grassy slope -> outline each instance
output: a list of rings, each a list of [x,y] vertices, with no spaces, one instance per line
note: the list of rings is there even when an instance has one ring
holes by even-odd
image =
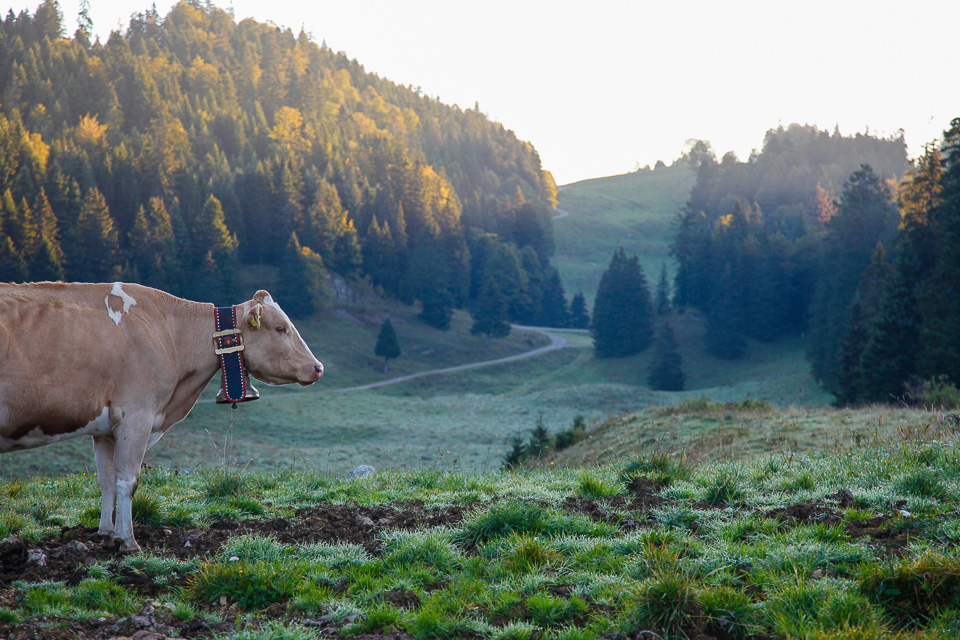
[[[680,163],[654,171],[644,171],[583,181],[560,187],[559,208],[568,212],[568,216],[555,220],[556,261],[566,288],[572,294],[581,290],[590,302],[593,298],[601,275],[613,254],[621,245],[630,255],[637,254],[648,280],[655,284],[662,264],[670,261],[668,250],[673,234],[672,227],[673,215],[686,201],[695,180],[695,171]]]
[[[336,502],[354,510],[359,522],[366,506],[385,504],[397,509],[454,505],[466,510],[463,522],[411,531],[392,530],[392,520],[366,521],[375,531],[376,554],[352,540],[319,543],[261,535],[229,537],[217,554],[181,559],[163,551],[164,536],[144,554],[76,565],[78,584],[13,582],[0,603],[0,631],[18,625],[45,628],[72,617],[105,627],[157,600],[183,620],[195,616],[234,623],[247,640],[318,638],[316,625],[347,633],[410,633],[418,640],[440,637],[583,639],[644,636],[667,637],[732,637],[891,640],[946,640],[960,633],[960,518],[960,454],[955,423],[941,419],[924,434],[903,433],[832,453],[780,454],[710,463],[661,456],[639,459],[628,465],[489,474],[478,478],[455,473],[382,473],[356,481],[326,477],[297,467],[263,474],[239,474],[237,486],[224,493],[221,473],[146,472],[140,491],[141,509],[174,540],[180,527],[204,526],[221,518],[261,517],[298,521],[297,509]],[[94,477],[75,475],[0,484],[0,536],[29,539],[29,548],[56,547],[61,527],[96,526],[99,497]],[[159,586],[147,596],[126,585],[131,577],[150,577]]]

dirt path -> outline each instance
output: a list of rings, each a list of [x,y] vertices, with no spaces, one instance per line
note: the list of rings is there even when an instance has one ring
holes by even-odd
[[[564,348],[581,348],[577,345],[570,345],[565,338],[552,332],[562,331],[566,332],[587,333],[587,329],[566,329],[512,325],[512,329],[541,332],[551,339],[551,343],[533,350],[492,360],[471,363],[440,369],[431,370],[352,387],[302,392],[279,393],[261,396],[261,400],[308,395],[314,395],[366,390],[404,382],[415,379],[434,375],[454,372],[509,362],[536,356],[551,351]]]

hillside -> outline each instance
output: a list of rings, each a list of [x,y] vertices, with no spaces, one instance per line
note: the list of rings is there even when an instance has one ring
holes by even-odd
[[[630,255],[637,253],[648,280],[654,285],[664,262],[672,269],[672,259],[667,255],[673,238],[675,214],[687,201],[696,179],[696,171],[679,162],[669,166],[610,177],[593,179],[562,186],[558,194],[561,216],[554,220],[556,247],[555,260],[568,292],[582,291],[588,301],[592,301],[602,273],[616,250],[622,246]]]

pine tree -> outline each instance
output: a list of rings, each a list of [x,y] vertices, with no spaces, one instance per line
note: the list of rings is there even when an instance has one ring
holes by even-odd
[[[417,296],[421,303],[421,311],[417,316],[427,324],[437,329],[445,331],[449,329],[453,314],[452,297],[445,287],[430,289],[425,289]]]
[[[327,303],[330,297],[322,260],[319,255],[308,248],[300,245],[297,235],[294,231],[290,236],[285,252],[279,264],[278,279],[275,292],[278,300],[282,300],[284,308],[291,317],[307,317],[322,309]]]
[[[721,359],[734,360],[743,357],[747,349],[747,343],[741,331],[743,324],[740,308],[735,295],[731,294],[734,285],[729,264],[722,273],[714,290],[713,298],[707,316],[707,325],[704,337],[707,350],[710,354]]]
[[[915,273],[917,264],[909,264],[910,256],[902,251],[897,257],[892,275],[886,285],[882,302],[877,313],[870,321],[868,337],[860,361],[860,382],[859,399],[869,401],[896,402],[903,396],[905,383],[916,373],[916,358],[920,348],[920,318],[915,295],[916,278]]]
[[[18,283],[26,281],[28,276],[27,266],[22,257],[16,249],[11,238],[7,236],[0,229],[0,282]]]
[[[951,128],[945,133],[941,150],[943,161],[941,203],[931,211],[933,235],[936,239],[936,257],[929,276],[922,284],[920,305],[923,324],[920,334],[921,348],[918,365],[922,376],[929,377],[945,374],[956,385],[960,385],[960,117],[951,121]]]
[[[507,304],[494,278],[488,278],[482,288],[477,303],[477,307],[473,315],[473,324],[471,328],[471,335],[485,335],[488,343],[491,337],[500,338],[508,336],[511,330],[511,326],[507,321]]]
[[[682,368],[682,359],[678,351],[671,323],[664,321],[660,328],[653,345],[653,357],[647,377],[647,384],[651,389],[665,391],[683,391],[685,378]]]
[[[653,308],[647,283],[637,257],[627,258],[622,246],[614,255],[608,268],[601,277],[594,306],[591,328],[596,357],[625,357],[641,352],[650,345],[653,335]]]
[[[148,207],[140,206],[135,216],[133,226],[128,235],[129,259],[132,265],[136,268],[142,283],[166,291],[178,291],[181,269],[172,220],[161,197],[154,197],[149,200]]]
[[[389,372],[388,366],[389,360],[398,358],[401,354],[401,348],[397,336],[389,317],[384,319],[378,335],[375,347],[375,355],[384,358],[384,375]]]
[[[837,388],[834,392],[837,406],[856,403],[862,399],[862,374],[861,359],[870,335],[870,324],[877,315],[883,303],[887,284],[891,277],[892,270],[885,260],[885,252],[882,244],[878,244],[871,259],[870,264],[861,277],[850,311],[841,346],[837,384]]]
[[[827,223],[827,232],[823,242],[821,262],[809,313],[808,355],[815,378],[828,390],[837,391],[840,348],[856,288],[878,242],[887,245],[895,233],[899,219],[899,214],[885,185],[869,166],[864,165],[853,173],[844,185],[837,212]]]
[[[662,266],[656,293],[656,311],[658,315],[665,315],[669,313],[671,309],[670,304],[670,288],[666,264],[664,263]]]
[[[570,325],[570,314],[567,306],[565,293],[559,271],[555,268],[550,268],[548,276],[544,285],[542,298],[540,324],[549,327],[566,327]]]
[[[590,316],[586,308],[585,298],[582,292],[577,292],[571,301],[570,308],[570,326],[573,328],[585,329],[589,327],[590,323]]]
[[[85,196],[78,216],[76,229],[77,243],[77,255],[68,256],[71,267],[71,275],[74,280],[97,282],[110,280],[119,269],[118,258],[118,235],[103,195],[98,189],[93,188]]]

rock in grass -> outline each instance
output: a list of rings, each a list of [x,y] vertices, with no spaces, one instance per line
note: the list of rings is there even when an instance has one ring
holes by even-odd
[[[348,472],[347,479],[352,479],[361,478],[374,473],[377,471],[374,467],[367,465],[363,464],[356,467],[349,473]]]

